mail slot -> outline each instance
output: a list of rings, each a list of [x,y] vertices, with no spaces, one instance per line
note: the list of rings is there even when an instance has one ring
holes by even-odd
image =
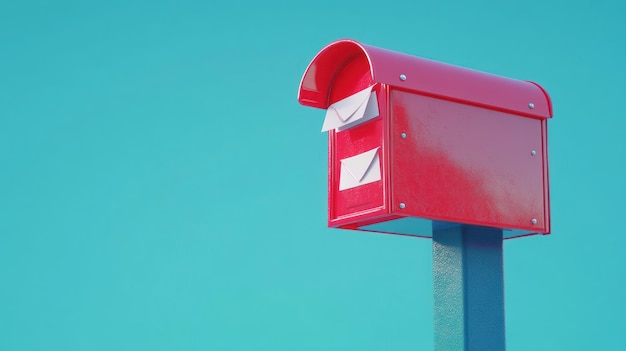
[[[303,75],[299,89],[298,99],[301,104],[326,110],[322,131],[329,134],[328,163],[328,227],[394,234],[431,237],[433,230],[450,226],[469,225],[503,229],[505,238],[550,233],[550,219],[547,140],[547,120],[552,117],[551,101],[546,91],[536,83],[507,78],[366,45],[352,40],[339,40],[325,47],[314,57]]]

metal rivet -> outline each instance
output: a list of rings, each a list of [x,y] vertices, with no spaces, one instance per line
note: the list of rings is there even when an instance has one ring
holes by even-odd
[[[532,109],[535,107],[534,103],[529,103],[528,106],[531,110]]]
[[[401,136],[401,138],[405,139],[407,137],[406,133],[402,133]]]
[[[400,203],[399,206],[402,210],[403,209],[405,208],[405,204],[404,203]]]
[[[401,73],[399,77],[401,81],[405,81],[407,79],[406,75],[402,74]]]
[[[532,156],[535,156],[536,155],[536,151],[534,150],[532,150],[531,153]]]
[[[537,224],[537,219],[533,218],[531,221],[532,224]]]

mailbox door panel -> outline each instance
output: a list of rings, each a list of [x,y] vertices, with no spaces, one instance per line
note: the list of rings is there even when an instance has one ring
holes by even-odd
[[[544,163],[544,128],[541,120],[529,118],[392,89],[390,93],[391,117],[391,157],[392,167],[391,198],[393,213],[436,220],[510,229],[522,229],[538,232],[546,232],[550,224],[546,207],[547,193],[543,183],[548,172]]]
[[[382,209],[384,205],[383,176],[383,162],[384,158],[383,151],[383,118],[379,117],[358,126],[341,132],[332,131],[330,135],[331,145],[329,158],[330,172],[329,176],[330,198],[330,219],[333,220],[345,218]],[[365,176],[359,173],[359,169],[351,170],[349,161],[362,156],[360,161],[365,167],[361,169],[367,172]],[[342,186],[347,188],[340,190]]]
[[[387,90],[380,85],[375,85],[371,75],[369,62],[364,55],[356,55],[346,62],[333,79],[329,95],[329,103],[332,104],[373,85],[372,91],[377,94],[379,116],[373,119],[341,131],[330,130],[329,138],[329,226],[337,226],[351,224],[357,221],[369,220],[383,214],[385,210],[385,194],[384,189],[385,177],[383,164],[386,158],[384,154],[385,149],[383,135],[387,128],[385,124],[386,108],[387,104],[385,100]]]

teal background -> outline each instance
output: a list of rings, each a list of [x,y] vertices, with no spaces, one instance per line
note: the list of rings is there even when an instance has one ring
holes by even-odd
[[[625,6],[621,1],[434,2],[420,1],[211,2],[207,1],[0,1],[0,350],[429,350],[433,344],[433,309],[430,240],[326,229],[326,134],[319,133],[325,112],[298,105],[296,97],[299,81],[308,63],[323,46],[338,38],[353,38],[368,44],[542,84],[552,96],[555,115],[549,126],[553,235],[505,242],[507,350],[626,350],[626,306],[624,213],[626,144],[624,114],[626,43]]]

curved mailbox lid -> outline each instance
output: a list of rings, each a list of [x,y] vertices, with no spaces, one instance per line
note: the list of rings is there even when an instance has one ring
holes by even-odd
[[[544,119],[552,117],[552,108],[550,98],[543,88],[536,83],[512,79],[392,51],[362,44],[348,39],[334,42],[325,47],[316,55],[307,68],[301,80],[298,98],[299,103],[307,106],[325,109],[330,105],[329,94],[335,75],[356,55],[364,55],[369,63],[371,76],[374,82],[383,83],[397,88],[431,96],[536,118]]]

